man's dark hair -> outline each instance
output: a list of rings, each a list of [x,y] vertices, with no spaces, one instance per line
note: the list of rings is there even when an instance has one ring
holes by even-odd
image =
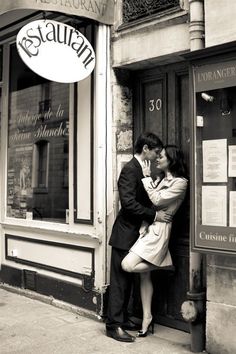
[[[137,139],[134,146],[135,153],[141,154],[144,145],[147,145],[150,150],[157,148],[163,149],[163,144],[161,140],[158,137],[158,136],[153,133],[149,132],[145,132],[141,134]]]

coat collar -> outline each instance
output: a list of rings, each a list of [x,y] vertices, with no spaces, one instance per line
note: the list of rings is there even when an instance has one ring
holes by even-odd
[[[174,176],[169,174],[168,176],[164,177],[164,180],[167,181],[172,181],[175,177]]]

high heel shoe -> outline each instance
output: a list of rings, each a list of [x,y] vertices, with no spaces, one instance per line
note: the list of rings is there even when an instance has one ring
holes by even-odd
[[[154,334],[154,321],[152,318],[151,321],[148,325],[147,330],[145,331],[142,330],[138,331],[137,336],[138,337],[145,337],[149,334],[147,333],[151,333]]]

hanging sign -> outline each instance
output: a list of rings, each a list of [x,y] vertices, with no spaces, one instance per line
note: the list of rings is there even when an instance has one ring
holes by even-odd
[[[114,0],[9,0],[5,1],[0,1],[0,15],[8,11],[23,9],[36,10],[49,11],[53,11],[84,17],[92,19],[105,24],[112,25],[114,16]]]
[[[219,89],[222,88],[236,86],[236,62],[234,59],[233,61],[229,61],[211,64],[205,65],[200,66],[195,68],[194,73],[195,71],[195,88],[196,92]]]
[[[18,33],[16,41],[18,52],[25,64],[33,71],[39,75],[49,80],[64,83],[70,83],[82,80],[91,74],[95,65],[95,53],[90,43],[82,33],[70,26],[56,21],[48,20],[37,20],[25,25]]]

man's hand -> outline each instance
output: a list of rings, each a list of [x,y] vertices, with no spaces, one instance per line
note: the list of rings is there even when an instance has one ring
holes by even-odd
[[[156,221],[169,223],[172,222],[173,216],[173,215],[163,210],[160,210],[156,212],[155,222]]]

